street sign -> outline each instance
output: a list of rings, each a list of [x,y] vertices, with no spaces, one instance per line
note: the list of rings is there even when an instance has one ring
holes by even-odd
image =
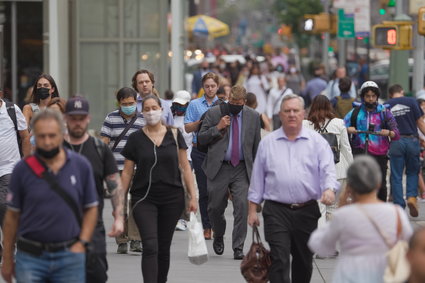
[[[420,7],[424,7],[425,5],[425,0],[410,0],[409,3],[409,14],[414,16],[418,14],[418,11]]]
[[[354,13],[355,21],[355,30],[356,36],[368,37],[370,33],[370,26],[371,28],[370,19],[370,1],[368,0],[354,0],[353,6],[354,4],[356,8]]]
[[[355,37],[354,26],[354,14],[346,14],[344,13],[344,9],[339,9],[338,12],[338,38],[353,38]]]

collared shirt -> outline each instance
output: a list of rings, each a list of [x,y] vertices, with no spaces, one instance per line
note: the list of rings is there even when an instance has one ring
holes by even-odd
[[[5,101],[1,100],[2,101],[0,109],[0,173],[0,177],[7,174],[11,174],[15,165],[21,158],[19,151],[19,146],[17,140],[17,135],[14,124],[12,120],[8,114]],[[16,112],[17,126],[19,131],[26,130],[27,128],[27,124],[24,116],[20,109],[17,105],[14,105],[15,111]]]
[[[336,179],[334,157],[330,147],[326,140],[314,131],[303,127],[297,138],[291,141],[287,137],[282,128],[277,129],[268,135],[260,142],[253,167],[252,175],[248,195],[248,199],[252,202],[259,204],[264,200],[270,200],[286,204],[297,203],[302,203],[312,200],[320,199],[323,192],[327,189],[339,189],[339,185]]]
[[[186,111],[185,115],[184,124],[186,124],[198,121],[205,112],[211,108],[218,99],[216,95],[210,104],[209,105],[204,95],[202,97],[192,100],[189,105]],[[196,132],[194,132],[193,135],[193,143],[197,142]]]
[[[121,115],[119,110],[115,110],[107,115],[104,121],[102,126],[100,135],[111,139],[108,145],[111,150],[114,144],[116,140],[120,135],[130,121],[132,119],[127,120]],[[142,114],[139,111],[137,114],[137,119],[124,136],[113,151],[114,156],[119,170],[123,170],[124,166],[124,157],[120,154],[125,145],[127,141],[130,134],[142,128],[145,124],[145,120]]]
[[[233,142],[232,138],[233,134],[233,127],[232,125],[235,118],[237,119],[239,131],[239,158],[240,160],[244,160],[243,149],[243,143],[242,136],[243,138],[242,131],[242,111],[235,116],[231,114],[231,123],[229,127],[229,141],[227,150],[225,155],[224,160],[229,161],[231,160],[231,155],[233,147]]]
[[[163,110],[162,115],[162,119],[166,124],[167,125],[171,126],[174,125],[174,121],[172,112],[170,108],[167,103],[166,101],[161,98],[158,99],[160,99]],[[143,98],[138,93],[137,100],[137,112],[142,112],[142,104]]]
[[[47,243],[68,241],[79,236],[81,229],[71,209],[66,203],[61,196],[51,189],[49,183],[36,175],[23,159],[14,168],[10,181],[8,199],[8,209],[20,212],[18,235],[26,238],[30,240]],[[98,199],[91,165],[86,158],[69,150],[65,150],[66,154],[66,159],[64,164],[55,175],[55,178],[58,183],[71,197],[77,203],[81,217],[85,208],[93,207],[98,205]]]

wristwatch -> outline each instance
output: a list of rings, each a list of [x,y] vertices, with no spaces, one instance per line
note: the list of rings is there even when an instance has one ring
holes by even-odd
[[[90,243],[87,241],[80,238],[79,237],[78,242],[79,242],[83,245],[85,249],[87,249]]]

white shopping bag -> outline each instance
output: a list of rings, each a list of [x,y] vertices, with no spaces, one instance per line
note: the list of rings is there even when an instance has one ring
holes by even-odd
[[[208,261],[208,252],[203,232],[202,224],[198,221],[196,216],[194,212],[190,212],[190,220],[187,225],[189,234],[188,256],[189,260],[192,264],[200,265]]]

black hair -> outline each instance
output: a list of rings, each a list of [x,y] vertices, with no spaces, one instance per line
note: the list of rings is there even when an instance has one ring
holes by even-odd
[[[362,89],[360,95],[363,98],[365,94],[369,91],[371,91],[379,98],[381,93],[379,88],[373,87],[366,87]]]
[[[256,103],[257,103],[256,95],[254,93],[250,92],[249,91],[246,95],[246,104],[247,106],[252,108],[255,104]]]
[[[128,87],[124,87],[117,91],[116,98],[119,103],[122,99],[130,98],[128,97],[133,97],[136,101],[137,97],[137,92],[132,88]]]
[[[165,99],[169,100],[172,100],[174,98],[174,94],[172,90],[166,90],[164,94],[165,98]]]
[[[352,82],[350,78],[348,77],[344,77],[340,79],[339,78],[339,82],[338,86],[341,93],[346,93],[350,90]]]
[[[391,97],[396,93],[399,93],[403,91],[403,90],[402,86],[398,84],[395,84],[391,86],[388,90],[389,93]]]

